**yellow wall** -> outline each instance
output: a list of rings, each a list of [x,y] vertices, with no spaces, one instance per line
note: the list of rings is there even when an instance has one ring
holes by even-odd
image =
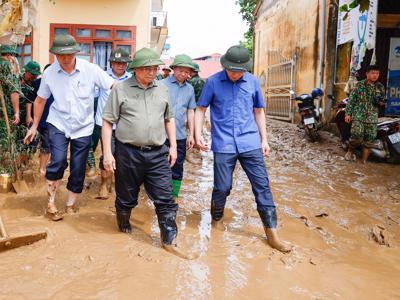
[[[151,29],[150,22],[151,0],[55,0],[55,4],[48,0],[39,0],[39,11],[36,28],[33,34],[34,43],[33,48],[34,54],[33,59],[39,62],[43,66],[49,62],[50,23],[55,23],[113,25],[136,26],[136,49],[149,46]]]

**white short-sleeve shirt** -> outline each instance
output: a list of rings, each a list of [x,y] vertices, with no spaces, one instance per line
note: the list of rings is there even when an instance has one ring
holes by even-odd
[[[48,68],[47,68],[43,74],[40,87],[37,94],[40,97],[46,99],[53,95],[54,101],[50,108],[47,122],[51,124],[64,133],[67,138],[75,139],[86,136],[92,135],[94,126],[94,95],[96,86],[103,89],[110,89],[114,81],[109,75],[98,66],[82,59],[76,58],[76,63],[75,68],[71,74],[66,73],[60,66],[57,60]]]

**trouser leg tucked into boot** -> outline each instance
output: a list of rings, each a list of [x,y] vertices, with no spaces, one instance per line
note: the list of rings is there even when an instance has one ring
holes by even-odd
[[[117,223],[120,231],[126,233],[131,233],[132,231],[132,229],[129,221],[130,219],[131,214],[131,210],[124,210],[116,209],[116,211]]]
[[[172,182],[172,194],[175,199],[177,199],[179,196],[179,194],[181,186],[182,181],[181,180],[177,180],[173,179]]]
[[[262,221],[269,245],[273,248],[284,253],[290,252],[292,250],[290,246],[281,241],[278,235],[276,227],[277,227],[277,222],[276,207],[267,207],[262,209],[258,210],[258,212]]]
[[[176,222],[176,212],[169,212],[167,213],[158,213],[158,221],[160,230],[161,240],[163,245],[171,245],[177,236],[178,230]]]

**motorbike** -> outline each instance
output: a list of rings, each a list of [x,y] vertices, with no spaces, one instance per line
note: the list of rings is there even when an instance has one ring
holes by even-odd
[[[392,163],[400,163],[400,118],[379,118],[377,137],[371,148],[371,157],[375,157],[378,161],[384,161]],[[335,116],[335,122],[340,133],[342,144],[344,150],[348,149],[351,132],[351,123],[345,123],[345,116],[346,106],[348,102],[347,97],[338,103],[338,110]]]
[[[304,130],[306,135],[311,142],[315,142],[319,139],[319,135],[318,131],[322,126],[322,120],[321,116],[323,111],[321,105],[321,100],[323,95],[323,91],[318,88],[313,89],[311,94],[302,94],[293,98],[296,102],[301,116],[301,126]]]

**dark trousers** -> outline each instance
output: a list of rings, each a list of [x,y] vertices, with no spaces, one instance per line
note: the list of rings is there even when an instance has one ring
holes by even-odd
[[[95,152],[98,145],[99,141],[101,137],[101,129],[102,127],[98,125],[95,125],[93,133],[91,137],[91,143],[87,161],[89,168],[95,168]]]
[[[182,181],[183,178],[184,164],[185,159],[186,155],[186,139],[182,139],[180,140],[176,140],[177,144],[177,158],[175,163],[173,167],[172,168],[172,179]],[[170,145],[169,140],[166,140],[166,144],[169,148]]]
[[[46,154],[50,153],[49,139],[49,135],[47,126],[45,127],[40,127],[39,126],[38,131],[40,135],[40,144],[41,142],[40,148],[40,152]]]
[[[138,204],[137,199],[141,184],[143,183],[147,194],[154,204],[158,215],[177,211],[178,207],[172,196],[171,171],[168,160],[169,148],[165,145],[152,150],[140,150],[128,144],[121,143],[116,139],[115,157],[116,161],[115,180],[116,200],[115,205],[117,210],[129,210],[133,208]]]
[[[64,133],[59,130],[54,126],[48,122],[48,134],[51,157],[50,162],[47,167],[46,174],[46,178],[49,180],[58,180],[63,178],[64,172],[68,165],[67,159],[68,147],[70,144],[70,175],[68,179],[67,189],[75,193],[82,193],[85,176],[86,161],[88,156],[91,140],[91,136],[88,136],[75,139],[66,138]]]
[[[212,194],[212,202],[216,208],[224,208],[225,206],[227,196],[229,196],[232,185],[232,177],[238,159],[251,184],[253,193],[257,204],[257,210],[263,210],[269,207],[275,207],[275,206],[269,184],[269,180],[264,160],[261,149],[257,149],[248,152],[231,154],[214,152],[214,186]]]

